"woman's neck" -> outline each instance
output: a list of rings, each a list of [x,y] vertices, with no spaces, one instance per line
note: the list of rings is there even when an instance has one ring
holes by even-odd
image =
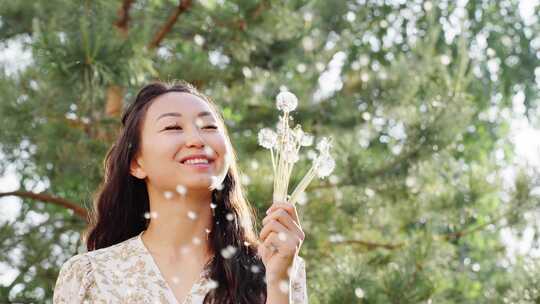
[[[172,262],[178,262],[187,256],[191,261],[194,257],[205,262],[213,255],[207,239],[208,234],[212,227],[213,218],[211,205],[211,192],[207,191],[187,191],[185,195],[181,195],[177,193],[169,194],[161,193],[161,191],[152,191],[149,186],[150,214],[150,222],[147,229],[141,237],[150,251],[156,254],[164,256]]]

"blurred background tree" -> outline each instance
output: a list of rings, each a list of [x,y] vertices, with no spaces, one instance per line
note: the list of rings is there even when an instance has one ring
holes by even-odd
[[[0,228],[0,303],[50,303],[60,264],[83,248],[80,234],[103,172],[102,161],[119,127],[119,114],[141,86],[154,79],[186,79],[217,101],[228,124],[243,172],[242,182],[253,205],[261,212],[269,206],[272,192],[270,160],[265,150],[257,146],[257,130],[277,123],[274,96],[284,88],[296,93],[301,102],[294,118],[316,136],[333,135],[337,167],[332,177],[313,183],[298,208],[306,238],[300,254],[307,260],[309,303],[539,303],[540,295],[538,257],[538,168],[522,162],[516,157],[511,124],[518,119],[539,127],[538,91],[540,80],[539,6],[526,1],[366,1],[307,1],[233,0],[14,1],[0,0],[0,152],[2,220]],[[530,240],[529,251],[515,253],[502,236],[527,234]],[[293,186],[309,166],[305,157],[293,177]]]

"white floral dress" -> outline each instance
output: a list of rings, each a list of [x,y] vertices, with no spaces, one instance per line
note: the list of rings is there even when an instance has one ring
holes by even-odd
[[[53,304],[98,303],[128,303],[132,304],[155,303],[179,304],[141,238],[142,233],[122,242],[106,248],[74,255],[62,265],[55,287],[53,299]],[[296,256],[293,264],[294,268],[291,279],[290,292],[290,303],[307,304],[307,293],[305,263],[303,258]],[[216,285],[208,276],[208,269],[204,269],[182,304],[202,304],[206,294]]]

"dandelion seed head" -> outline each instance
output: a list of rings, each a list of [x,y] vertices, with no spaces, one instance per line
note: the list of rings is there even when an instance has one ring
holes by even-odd
[[[275,132],[268,128],[264,128],[259,131],[258,136],[259,145],[267,149],[271,149],[272,148],[276,145],[277,141],[277,135]]]
[[[317,169],[316,171],[319,178],[323,178],[331,174],[333,171],[335,167],[335,162],[333,158],[329,155],[323,155],[319,157],[317,165]]]
[[[283,151],[284,159],[289,163],[294,163],[298,161],[299,160],[299,156],[297,150],[291,147],[290,147]]]
[[[323,137],[319,142],[316,147],[318,151],[322,154],[328,154],[330,149],[332,148],[332,146],[331,139],[330,139],[327,137]]]
[[[277,108],[281,111],[286,112],[290,112],[296,109],[296,108],[298,104],[298,100],[296,96],[292,93],[288,91],[283,91],[278,94],[276,98],[276,102]]]

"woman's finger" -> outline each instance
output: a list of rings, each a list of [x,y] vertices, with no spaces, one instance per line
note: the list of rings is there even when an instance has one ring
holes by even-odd
[[[263,228],[260,233],[260,239],[264,241],[268,235],[269,233],[273,231],[277,233],[281,233],[285,234],[285,238],[289,231],[288,230],[284,225],[279,222],[275,220],[271,220],[273,221],[268,222]]]
[[[278,208],[272,212],[265,217],[262,222],[263,226],[267,223],[272,220],[276,220],[282,224],[293,233],[303,240],[304,238],[304,233],[301,228],[294,220],[287,211],[282,208]]]
[[[274,202],[266,212],[266,214],[268,214],[272,212],[277,208],[281,207],[286,211],[287,211],[297,224],[301,227],[296,207],[289,203],[275,202]]]

